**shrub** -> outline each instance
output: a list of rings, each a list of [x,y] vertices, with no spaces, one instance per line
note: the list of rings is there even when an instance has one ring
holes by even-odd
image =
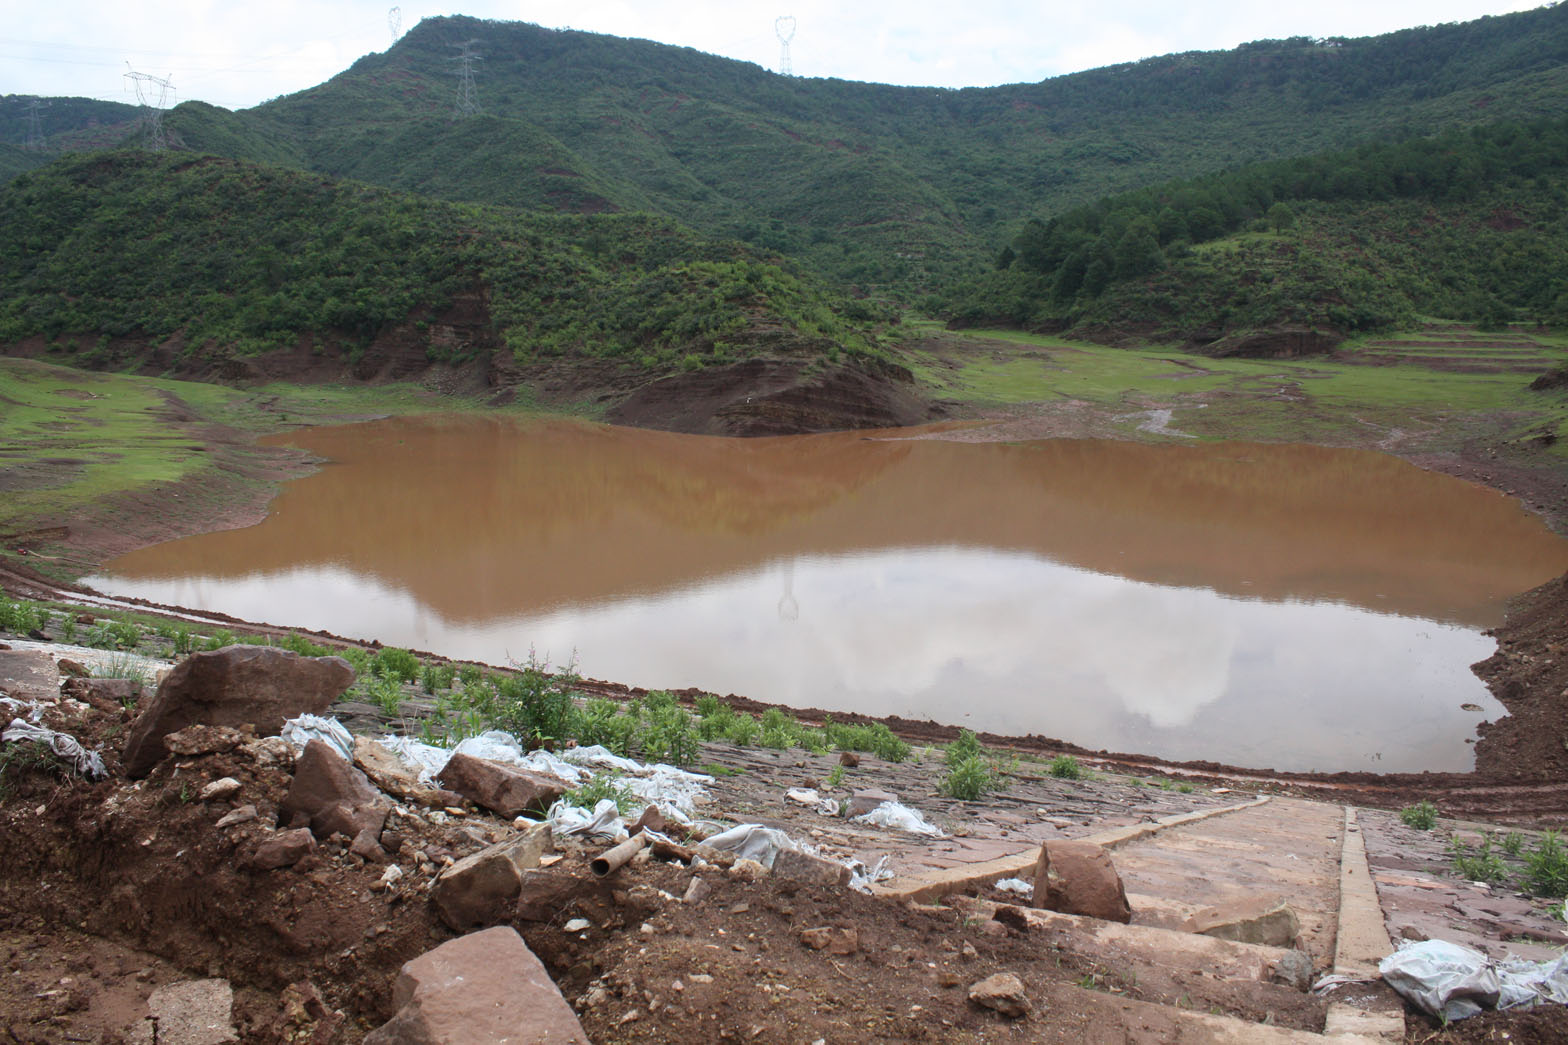
[[[497,727],[506,730],[532,745],[547,741],[562,741],[575,734],[577,711],[572,690],[579,678],[569,665],[554,673],[531,653],[516,675],[498,680],[494,716]]]
[[[420,665],[418,659],[409,651],[394,647],[384,647],[371,659],[371,670],[380,677],[396,679],[405,682],[413,682],[419,677]]]
[[[1061,754],[1052,759],[1047,768],[1049,775],[1056,778],[1077,780],[1083,776],[1083,768],[1075,757],[1067,754]]]
[[[983,759],[976,756],[948,762],[948,769],[939,786],[943,793],[960,800],[973,801],[995,787],[995,780],[991,771]]]
[[[330,655],[333,651],[327,647],[312,642],[291,631],[279,644],[282,648],[296,653],[302,656],[319,657]]]
[[[1536,895],[1554,898],[1568,896],[1568,850],[1563,845],[1558,832],[1547,830],[1543,835],[1536,849],[1525,857],[1525,876],[1531,890]]]
[[[1490,837],[1483,840],[1479,847],[1473,849],[1456,838],[1450,841],[1449,848],[1453,872],[1466,880],[1490,883],[1500,881],[1508,875],[1508,868],[1500,856],[1492,851]]]
[[[402,686],[396,678],[385,676],[376,676],[367,680],[366,687],[368,698],[388,717],[397,716],[402,700]]]
[[[456,676],[456,668],[449,664],[445,665],[425,664],[422,668],[420,677],[421,687],[426,694],[433,695],[440,691],[451,688]]]
[[[965,729],[960,732],[959,738],[949,745],[946,750],[945,761],[948,766],[952,767],[958,764],[981,756],[984,752],[984,748],[980,743],[976,734],[969,730]]]
[[[648,723],[638,735],[638,741],[646,759],[678,765],[689,765],[696,761],[700,751],[700,747],[690,714],[678,706],[661,705],[651,709]]]
[[[1408,826],[1418,830],[1428,831],[1435,827],[1438,817],[1437,807],[1429,801],[1423,801],[1414,805],[1408,806],[1400,810],[1399,816],[1402,822]]]
[[[235,644],[235,637],[232,632],[226,629],[220,629],[206,640],[205,647],[206,651],[214,651],[227,646]],[[368,666],[368,656],[366,662]],[[358,670],[360,666],[356,664]]]
[[[758,741],[761,727],[755,718],[747,714],[736,714],[728,723],[724,738],[740,747],[748,747]]]

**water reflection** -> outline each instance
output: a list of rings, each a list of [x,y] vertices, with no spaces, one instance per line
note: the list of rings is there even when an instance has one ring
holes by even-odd
[[[1161,447],[1064,440],[1012,446],[866,438],[861,434],[736,441],[580,425],[444,417],[308,431],[289,438],[335,462],[285,489],[263,525],[178,541],[123,557],[97,584],[107,590],[490,660],[536,647],[561,657],[576,648],[586,674],[651,685],[693,685],[803,705],[927,717],[1006,732],[1051,734],[1093,746],[1301,769],[1465,769],[1474,723],[1502,712],[1465,667],[1491,651],[1476,629],[1497,623],[1503,599],[1568,568],[1568,546],[1504,497],[1376,454],[1278,446]]]

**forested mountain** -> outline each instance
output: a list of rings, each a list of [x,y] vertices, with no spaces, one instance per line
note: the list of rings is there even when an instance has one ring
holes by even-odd
[[[1046,221],[1032,220],[999,257],[997,271],[951,292],[947,308],[964,322],[994,321],[1090,332],[1117,329],[1159,337],[1211,340],[1236,331],[1282,325],[1305,325],[1339,333],[1401,325],[1426,313],[1494,325],[1520,319],[1568,325],[1568,118],[1526,122],[1504,122],[1422,138],[1246,166],[1224,174],[1163,184],[1069,209]]]
[[[452,199],[567,211],[650,210],[709,233],[746,240],[795,255],[835,279],[902,296],[940,287],[993,256],[1030,216],[1045,216],[1100,195],[1276,158],[1492,121],[1558,115],[1568,101],[1568,6],[1361,39],[1259,41],[1225,52],[1179,54],[1026,84],[954,91],[782,77],[754,65],[651,42],[460,17],[427,18],[384,53],[367,56],[324,85],[238,113],[190,102],[169,113],[166,125],[186,148],[348,177]],[[472,40],[479,55],[478,115],[454,121],[456,45]]]

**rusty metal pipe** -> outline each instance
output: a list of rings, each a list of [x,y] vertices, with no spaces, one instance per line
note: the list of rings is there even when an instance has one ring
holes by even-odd
[[[590,868],[595,875],[601,878],[605,877],[622,867],[647,845],[649,840],[644,832],[639,833],[606,851],[591,861]]]

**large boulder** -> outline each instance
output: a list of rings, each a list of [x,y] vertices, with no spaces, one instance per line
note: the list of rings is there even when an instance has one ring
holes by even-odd
[[[509,920],[521,889],[522,872],[539,866],[542,855],[554,848],[550,825],[542,822],[529,829],[521,837],[497,844],[459,860],[441,872],[433,886],[432,899],[442,920],[454,930],[461,931]]]
[[[438,776],[440,785],[501,816],[511,818],[527,813],[542,814],[570,788],[566,781],[549,774],[528,771],[500,763],[457,753],[450,758]]]
[[[234,726],[251,725],[261,735],[277,734],[287,720],[304,713],[322,714],[354,681],[354,671],[347,661],[337,657],[308,658],[273,647],[240,645],[191,655],[169,672],[149,704],[129,729],[123,756],[124,770],[131,778],[143,777],[167,754],[162,737],[194,724]]]
[[[1033,907],[1124,923],[1131,922],[1131,911],[1123,884],[1106,849],[1093,843],[1069,840],[1052,840],[1042,844],[1034,875]]]
[[[368,780],[363,773],[347,761],[330,745],[318,739],[311,739],[296,761],[293,779],[281,807],[285,821],[290,822],[296,817],[307,819],[314,836],[324,839],[339,832],[351,839],[368,830],[378,838],[385,823],[390,803]]]
[[[549,977],[543,965],[511,926],[498,926],[452,940],[403,965],[394,987],[395,1017],[365,1037],[365,1045],[434,1045],[440,1043],[475,1045],[504,1042],[590,1045],[577,1017]]]

